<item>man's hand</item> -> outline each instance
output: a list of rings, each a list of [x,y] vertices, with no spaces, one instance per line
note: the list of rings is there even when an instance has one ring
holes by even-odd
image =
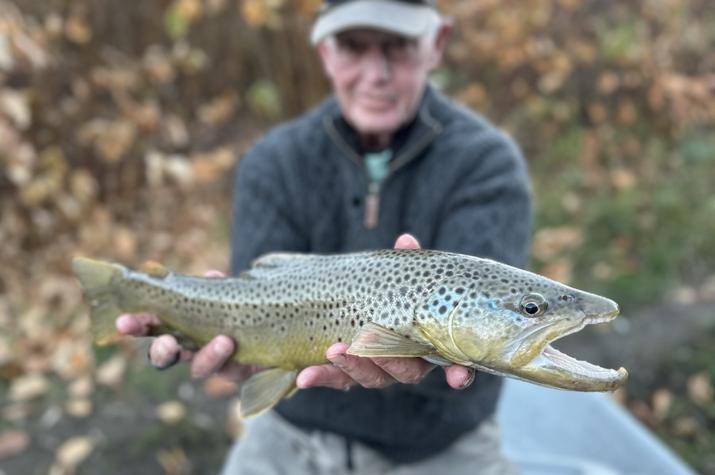
[[[328,348],[326,355],[332,364],[307,367],[299,373],[297,380],[297,387],[304,388],[322,386],[340,389],[347,389],[356,384],[369,388],[382,388],[397,382],[408,384],[418,383],[433,369],[433,365],[420,358],[364,358],[346,354],[349,345],[343,343],[337,343]],[[462,389],[468,387],[474,379],[474,370],[458,365],[452,365],[445,368],[446,379],[449,385],[456,389]],[[403,234],[396,240],[395,249],[419,249],[420,245],[414,237],[408,234]]]
[[[152,343],[149,350],[149,358],[153,366],[160,369],[165,369],[181,361],[191,362],[191,375],[196,378],[204,378],[216,373],[238,384],[247,379],[260,369],[253,366],[239,364],[231,360],[236,348],[234,340],[224,335],[217,336],[195,353],[182,348],[174,336],[165,334],[157,337]],[[137,337],[154,335],[161,322],[155,315],[145,314],[125,314],[117,318],[116,326],[120,333]],[[210,271],[205,274],[206,277],[222,277],[225,275],[218,271]]]
[[[326,350],[326,356],[332,363],[305,368],[299,373],[296,383],[299,388],[306,388],[319,386],[340,389],[347,389],[352,386],[358,384],[368,388],[382,388],[397,382],[408,384],[419,383],[435,366],[419,358],[363,358],[346,354],[349,345],[342,343],[336,343]],[[182,348],[172,335],[161,335],[154,340],[149,351],[149,357],[152,365],[158,368],[167,368],[180,361],[190,362],[192,377],[201,378],[216,373],[236,383],[240,383],[261,369],[250,365],[243,365],[231,360],[237,346],[231,337],[223,335],[217,336],[195,353]],[[119,317],[116,322],[117,329],[123,334],[137,337],[153,335],[160,322],[156,316],[147,314],[127,314]],[[445,368],[446,379],[451,388],[460,389],[468,387],[474,379],[474,370],[458,365],[453,365]],[[403,234],[396,240],[395,249],[416,249],[420,247],[416,239],[408,234]],[[206,274],[207,277],[222,277],[223,273],[211,271]]]

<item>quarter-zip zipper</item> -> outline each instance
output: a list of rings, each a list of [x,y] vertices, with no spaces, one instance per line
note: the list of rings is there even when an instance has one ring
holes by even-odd
[[[380,193],[382,183],[386,182],[393,174],[416,158],[419,154],[442,130],[441,124],[431,117],[425,109],[420,109],[419,116],[430,129],[415,144],[409,147],[390,162],[387,175],[382,182],[378,183],[368,179],[368,192],[365,197],[363,223],[367,229],[374,229],[379,224]],[[365,165],[361,156],[347,143],[336,129],[331,116],[325,116],[323,120],[324,126],[329,135],[341,150],[367,174]]]

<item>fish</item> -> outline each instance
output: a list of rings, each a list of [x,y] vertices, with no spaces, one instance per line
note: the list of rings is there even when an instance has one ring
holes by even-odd
[[[611,321],[619,314],[619,304],[605,297],[579,290],[537,274],[488,259],[455,253],[421,249],[390,249],[341,254],[271,253],[257,258],[247,270],[234,277],[216,278],[181,275],[153,261],[137,272],[117,263],[75,256],[72,265],[90,308],[91,333],[97,346],[113,343],[118,337],[114,320],[122,313],[155,313],[161,321],[161,331],[173,334],[185,345],[200,347],[219,334],[228,335],[237,341],[236,361],[266,368],[245,381],[240,388],[241,411],[244,418],[261,413],[297,391],[295,381],[300,369],[327,362],[326,349],[338,341],[350,345],[346,353],[363,357],[418,357],[442,366],[454,364],[555,388],[582,391],[612,391],[623,385],[629,375],[624,368],[608,369],[569,356],[554,348],[551,343],[588,325]]]

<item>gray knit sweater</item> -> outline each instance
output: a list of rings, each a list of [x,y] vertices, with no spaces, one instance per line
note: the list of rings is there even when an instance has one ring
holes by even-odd
[[[388,176],[379,182],[369,179],[357,135],[343,119],[333,97],[298,119],[270,131],[238,164],[235,183],[232,238],[232,272],[247,268],[256,256],[271,251],[291,251],[332,253],[391,247],[399,234],[407,232],[415,235],[423,247],[492,258],[515,266],[526,265],[532,220],[530,195],[525,161],[512,141],[483,118],[451,102],[432,88],[427,88],[415,120],[395,134]],[[469,389],[458,391],[448,387],[442,371],[435,370],[419,385],[397,385],[381,390],[354,388],[347,392],[323,388],[301,390],[276,408],[285,419],[306,430],[326,430],[366,444],[394,461],[407,462],[423,459],[449,446],[454,440],[493,414],[500,387],[500,379],[483,373]]]

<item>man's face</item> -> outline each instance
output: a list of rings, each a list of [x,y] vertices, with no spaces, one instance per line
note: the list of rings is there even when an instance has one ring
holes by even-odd
[[[428,74],[439,62],[442,50],[441,43],[434,35],[418,39],[412,39],[372,29],[356,29],[343,32],[322,42],[318,48],[325,69],[329,77],[344,116],[361,134],[391,134],[413,118],[426,84]]]

